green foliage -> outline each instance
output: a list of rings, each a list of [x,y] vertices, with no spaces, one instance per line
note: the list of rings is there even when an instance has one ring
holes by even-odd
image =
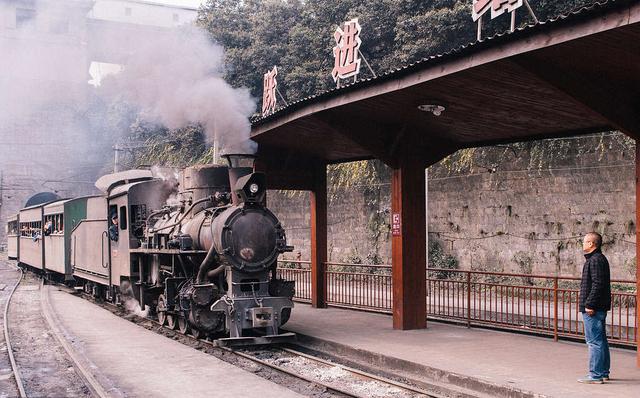
[[[125,140],[120,143],[121,147],[128,148],[128,154],[122,164],[131,168],[153,165],[178,167],[182,168],[194,164],[213,163],[213,149],[207,146],[204,132],[200,126],[188,126],[183,128],[171,130],[160,126],[148,123],[138,119],[130,126],[130,133]]]
[[[471,0],[436,0],[427,2],[416,0],[317,0],[313,1],[293,0],[208,0],[199,11],[197,24],[207,30],[213,39],[225,48],[227,60],[227,80],[235,86],[246,86],[257,99],[262,95],[263,74],[274,65],[279,65],[279,87],[289,102],[322,92],[335,86],[330,74],[333,64],[332,48],[335,44],[333,34],[337,26],[346,20],[357,17],[363,29],[361,50],[378,75],[428,56],[446,52],[475,41],[476,26],[471,17]],[[593,2],[593,0],[539,0],[531,3],[540,21]],[[490,21],[483,29],[483,35],[487,37],[509,28],[509,18],[505,17]],[[518,12],[518,22],[522,25],[532,21],[523,7]],[[365,76],[370,74],[365,68],[361,73]]]
[[[390,178],[390,169],[379,160],[361,161],[328,166],[328,176],[329,198],[331,202],[338,199],[340,193],[351,190],[359,192],[364,196],[366,213],[370,215],[367,222],[367,237],[372,246],[372,250],[366,255],[366,263],[371,264],[381,264],[383,261],[379,253],[381,245],[387,242],[390,230],[389,213],[386,207],[386,198],[380,186],[387,184]],[[346,258],[344,262],[363,262],[362,257],[356,253],[352,258]]]
[[[575,167],[575,159],[587,154],[595,154],[601,160],[606,153],[621,153],[624,158],[634,159],[635,154],[635,144],[634,140],[619,132],[606,132],[587,137],[572,137],[565,139],[554,139],[522,142],[495,146],[463,149],[449,156],[430,169],[430,177],[435,178],[455,174],[463,174],[482,173],[509,170],[528,170],[532,172],[541,171],[554,168]]]
[[[428,248],[429,268],[436,268],[454,270],[459,270],[459,263],[457,258],[445,252],[440,241],[434,239],[430,239]],[[457,272],[439,271],[433,271],[432,274],[438,279],[453,279],[459,276]]]
[[[328,90],[335,86],[330,74],[333,64],[332,48],[335,44],[332,34],[337,26],[350,18],[357,17],[363,28],[361,50],[378,75],[428,56],[446,52],[475,40],[475,27],[470,14],[471,0],[436,0],[428,2],[415,0],[318,0],[314,1],[292,0],[208,0],[199,11],[197,24],[208,32],[212,40],[224,46],[226,59],[225,77],[234,87],[247,86],[256,99],[262,96],[263,74],[275,65],[279,67],[279,90],[290,102]],[[132,164],[153,163],[184,165],[212,160],[213,155],[202,142],[197,127],[189,127],[175,131],[149,126],[141,126],[147,132],[152,132],[157,136],[145,138],[150,146],[134,151]],[[369,162],[355,162],[346,165],[332,166],[329,172],[330,185],[338,187],[374,186],[388,180],[388,172]],[[550,154],[566,152],[569,148],[563,144],[526,143],[514,145],[504,153],[530,151],[530,169],[542,168]],[[531,3],[538,17],[543,20],[594,1],[592,0],[539,0]],[[469,149],[458,152],[442,163],[450,167],[449,171],[462,172],[473,169],[482,159],[482,150]],[[490,21],[483,29],[485,37],[508,28],[509,17]],[[525,8],[518,11],[519,24],[530,23]],[[141,132],[139,123],[132,126],[133,141]],[[370,76],[370,72],[363,66],[361,77]]]

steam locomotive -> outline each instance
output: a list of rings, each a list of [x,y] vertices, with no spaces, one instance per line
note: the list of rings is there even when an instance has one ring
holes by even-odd
[[[286,242],[285,232],[277,218],[266,206],[266,179],[264,174],[254,171],[254,157],[247,155],[225,155],[229,166],[209,165],[186,168],[175,180],[156,178],[150,170],[132,170],[103,176],[95,183],[103,195],[61,200],[49,200],[26,207],[8,222],[9,254],[21,264],[45,273],[48,278],[62,280],[98,297],[118,303],[135,299],[143,310],[148,307],[162,324],[197,337],[212,336],[219,345],[261,344],[293,340],[292,333],[280,333],[279,328],[288,321],[293,307],[294,282],[278,278],[276,271],[277,258],[281,253],[293,250]]]

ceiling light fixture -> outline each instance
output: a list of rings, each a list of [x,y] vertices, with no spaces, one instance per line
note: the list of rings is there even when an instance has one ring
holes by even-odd
[[[424,104],[418,106],[418,109],[424,112],[432,113],[435,116],[440,116],[446,109],[447,108],[443,105],[439,104]]]

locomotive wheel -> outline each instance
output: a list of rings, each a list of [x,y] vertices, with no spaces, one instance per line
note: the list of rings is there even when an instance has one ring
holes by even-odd
[[[178,329],[181,334],[187,334],[189,330],[189,326],[188,321],[183,315],[180,315],[178,318]]]
[[[166,321],[167,327],[173,330],[175,329],[177,324],[176,319],[176,315],[174,314],[166,314]]]
[[[158,318],[158,322],[162,325],[166,325],[165,324],[167,320],[166,305],[166,300],[164,296],[165,295],[159,295],[156,310]]]

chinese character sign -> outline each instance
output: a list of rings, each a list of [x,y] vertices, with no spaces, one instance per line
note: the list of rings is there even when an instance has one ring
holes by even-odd
[[[506,12],[512,12],[523,5],[523,0],[473,0],[472,14],[473,21],[477,21],[482,15],[491,10],[491,20],[501,15]]]
[[[276,96],[277,82],[276,78],[277,74],[277,68],[275,65],[272,70],[265,74],[264,75],[262,114],[270,113],[274,111],[276,107]]]
[[[401,218],[399,213],[393,213],[392,216],[392,236],[400,236],[402,235],[401,230]]]
[[[335,60],[334,67],[332,71],[332,78],[336,81],[357,75],[359,73],[361,60],[359,52],[359,48],[361,44],[361,40],[359,36],[361,29],[357,18],[347,21],[343,26],[337,28],[334,34],[334,38],[337,45],[333,48],[333,52]]]

